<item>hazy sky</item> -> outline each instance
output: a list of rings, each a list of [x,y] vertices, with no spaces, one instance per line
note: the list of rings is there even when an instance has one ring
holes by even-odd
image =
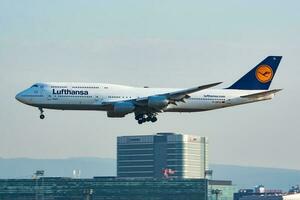
[[[299,90],[300,56],[300,1],[268,1],[254,0],[248,1],[150,0],[146,1],[134,0],[121,1],[113,0],[77,0],[25,0],[0,0],[0,87],[1,91],[0,116],[0,157],[59,158],[89,156],[114,158],[116,153],[116,137],[120,135],[148,134],[167,131],[207,136],[210,142],[209,149],[210,162],[216,163],[300,169],[299,150],[300,137],[299,124],[299,114],[300,98]],[[220,81],[225,82],[218,88],[227,87],[243,75],[268,55],[282,55],[283,59],[270,88],[285,88],[273,100],[220,110],[192,114],[166,113],[160,115],[157,123],[137,124],[132,115],[122,119],[108,119],[105,112],[61,111],[46,110],[46,120],[40,120],[38,108],[26,106],[15,100],[15,94],[36,82],[47,81],[68,81],[113,83],[138,86],[165,87],[190,87]]]

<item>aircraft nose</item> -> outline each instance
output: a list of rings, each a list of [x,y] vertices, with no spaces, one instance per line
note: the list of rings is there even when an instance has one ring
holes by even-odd
[[[20,93],[18,93],[15,97],[15,99],[21,102],[23,102],[22,93],[21,91]]]

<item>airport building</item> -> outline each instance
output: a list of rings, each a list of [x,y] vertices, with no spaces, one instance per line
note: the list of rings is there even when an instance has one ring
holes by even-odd
[[[182,178],[205,178],[205,173],[208,169],[208,143],[207,138],[203,137],[189,135],[170,133],[158,133],[154,135],[121,136],[117,138],[117,176],[127,178],[161,178],[165,177]]]

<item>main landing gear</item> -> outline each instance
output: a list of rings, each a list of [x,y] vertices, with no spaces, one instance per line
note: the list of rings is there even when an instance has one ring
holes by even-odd
[[[142,124],[146,122],[150,122],[150,121],[154,123],[155,121],[156,123],[157,119],[156,114],[152,113],[149,113],[145,114],[140,114],[135,116],[135,118],[138,122],[138,124]]]
[[[43,111],[44,113],[43,108],[39,108],[40,112],[40,119],[44,119],[45,118],[45,114],[44,116]]]

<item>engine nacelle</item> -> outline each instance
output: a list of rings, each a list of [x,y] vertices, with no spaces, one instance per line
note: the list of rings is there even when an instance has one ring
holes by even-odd
[[[149,96],[148,102],[148,106],[152,108],[159,109],[161,109],[167,106],[169,102],[168,99],[167,100],[165,96],[151,96],[150,98]]]
[[[128,102],[117,102],[119,103],[115,103],[114,106],[113,111],[111,111],[107,112],[107,116],[110,117],[123,117],[127,114],[134,111],[135,107],[132,103]]]

